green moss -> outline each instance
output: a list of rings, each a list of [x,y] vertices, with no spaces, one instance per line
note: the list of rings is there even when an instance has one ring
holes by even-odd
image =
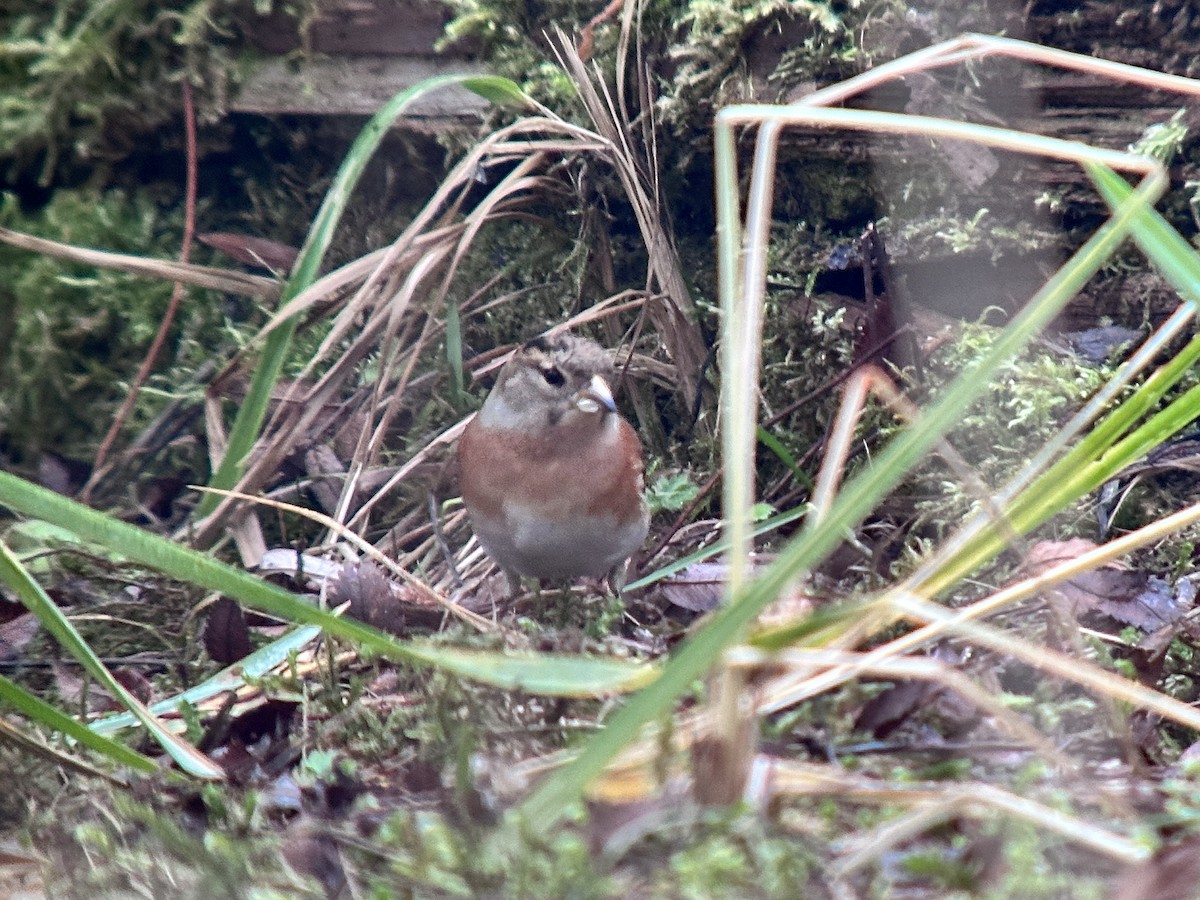
[[[923,212],[911,209],[898,215],[881,220],[880,227],[888,237],[889,245],[900,248],[908,261],[939,259],[975,251],[988,254],[994,264],[1006,254],[1043,251],[1059,246],[1063,240],[1061,229],[1048,222],[1041,223],[1026,210],[1026,218],[1013,219],[1010,211],[994,211],[986,207],[957,208],[948,209],[943,205],[934,212]]]
[[[988,487],[997,488],[1027,463],[1033,449],[1044,445],[1112,374],[1112,367],[1091,365],[1071,355],[1055,355],[1041,346],[1033,346],[1023,355],[1006,363],[994,376],[985,395],[974,404],[947,438]],[[949,527],[979,509],[982,501],[970,494],[940,462],[932,462],[919,470],[909,482],[922,518],[937,528]],[[991,343],[997,331],[982,325],[966,325],[959,339],[945,346],[929,363],[926,376],[935,384],[958,373]]]
[[[727,3],[720,0],[692,0],[678,8],[667,56],[675,68],[658,104],[665,124],[676,137],[692,142],[701,134],[707,136],[715,109],[736,102],[779,102],[798,84],[829,83],[852,74],[858,54],[854,38],[856,29],[861,26],[865,9],[858,4],[838,4],[816,0],[748,0]]]
[[[4,246],[0,251],[0,307],[7,313],[8,329],[0,338],[0,382],[7,386],[0,398],[0,445],[19,461],[30,461],[46,449],[73,458],[90,458],[98,436],[104,434],[158,329],[171,291],[169,283],[80,266]],[[146,193],[58,191],[50,204],[32,216],[23,215],[10,195],[0,208],[0,222],[7,226],[74,244],[148,256],[175,256],[182,226],[178,211],[160,207]],[[134,434],[162,404],[192,381],[192,374],[228,339],[224,306],[195,290],[186,295],[157,370],[162,377],[155,379],[128,426]]]
[[[233,15],[239,4],[225,0],[104,0],[61,0],[54,3],[20,0],[6,8],[7,35],[0,41],[0,148],[0,167],[11,176],[34,175],[43,186],[64,169],[80,172],[128,155],[147,135],[177,116],[181,105],[179,82],[185,78],[193,84],[201,117],[210,120],[221,112],[234,70],[229,49],[238,32]]]

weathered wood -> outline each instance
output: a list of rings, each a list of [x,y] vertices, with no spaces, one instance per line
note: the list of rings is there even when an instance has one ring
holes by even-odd
[[[246,21],[247,37],[267,54],[283,55],[298,50],[331,55],[356,56],[360,55],[435,56],[434,45],[441,39],[444,27],[450,17],[448,8],[435,0],[322,0],[312,15],[299,23],[282,9],[267,16],[249,17]],[[455,56],[469,55],[465,47],[448,51]]]
[[[449,15],[445,7],[430,0],[330,0],[298,28],[295,20],[282,13],[247,19],[247,36],[268,56],[252,70],[231,102],[232,111],[270,115],[370,115],[395,94],[427,78],[444,74],[481,71],[469,47],[457,46],[440,52],[435,49]],[[402,127],[430,132],[478,120],[486,103],[462,87],[449,87],[415,101],[400,123]]]
[[[271,115],[286,114],[331,115],[371,115],[397,93],[429,77],[453,73],[481,71],[477,65],[461,60],[442,60],[428,58],[367,56],[363,57],[315,57],[294,65],[281,58],[270,59],[262,63],[231,103],[233,111]],[[434,130],[461,123],[466,119],[477,121],[486,104],[483,99],[459,86],[449,86],[416,99],[405,113],[401,125],[421,130]]]

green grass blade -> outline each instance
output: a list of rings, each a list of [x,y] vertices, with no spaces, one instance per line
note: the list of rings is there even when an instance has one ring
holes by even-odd
[[[512,80],[501,76],[481,75],[463,77],[460,84],[494,105],[518,108],[533,108],[535,105],[528,95]]]
[[[509,690],[520,690],[535,694],[572,697],[594,697],[620,690],[633,690],[650,683],[658,674],[653,665],[637,665],[618,660],[561,656],[504,656],[493,653],[465,651],[443,646],[431,647],[430,659],[443,668],[452,669],[459,675]],[[197,705],[240,688],[250,681],[264,676],[318,636],[321,629],[307,626],[293,631],[183,693],[153,704],[150,711],[160,716],[176,713],[183,704]],[[90,729],[99,734],[111,734],[137,725],[138,721],[130,713],[122,713],[91,722]]]
[[[12,589],[26,607],[64,648],[76,659],[91,676],[132,712],[166,752],[188,773],[201,778],[218,779],[225,777],[223,771],[192,747],[181,741],[163,727],[138,699],[116,680],[71,623],[25,569],[7,545],[0,540],[0,579]]]
[[[215,697],[226,695],[243,687],[249,681],[266,676],[275,667],[285,662],[320,635],[321,629],[314,626],[305,626],[296,629],[260,648],[241,660],[215,674],[201,683],[173,697],[165,698],[150,705],[151,712],[159,717],[176,714],[184,704],[196,706]],[[89,729],[98,734],[110,734],[139,725],[137,719],[129,713],[119,713],[90,722]]]
[[[506,655],[419,643],[414,647],[424,654],[427,662],[465,677],[504,689],[542,695],[578,698],[595,697],[640,689],[657,679],[660,669],[657,665],[638,663],[622,659],[545,654],[533,655]]]
[[[153,760],[115,741],[95,733],[91,729],[30,693],[6,677],[0,675],[0,701],[5,702],[26,717],[106,757],[114,763],[142,772],[149,773],[156,771],[159,767]]]
[[[1181,294],[1194,305],[1200,306],[1200,258],[1191,244],[1125,182],[1121,177],[1105,166],[1089,163],[1085,167],[1106,203],[1114,210],[1126,203],[1133,203],[1137,205],[1136,221],[1132,236],[1141,249],[1156,265]]]
[[[1200,335],[1154,373],[1058,461],[1019,495],[1011,498],[1004,507],[1009,527],[1020,534],[1032,530],[1060,509],[1096,489],[1200,417],[1200,387],[1189,390],[1138,427],[1134,427],[1180,379],[1200,363]],[[1131,214],[1131,236],[1188,301],[1200,307],[1200,255],[1135,191],[1108,167],[1088,163],[1086,167],[1103,197],[1115,211]],[[931,576],[920,581],[920,591],[933,597],[1001,551],[1007,540],[997,525],[981,520],[971,525],[976,533]]]
[[[811,491],[815,488],[811,477],[801,468],[793,455],[776,436],[760,425],[756,429],[757,440],[769,450],[786,466],[792,471],[793,475]]]
[[[980,361],[957,378],[943,396],[882,451],[871,468],[850,481],[817,529],[807,529],[784,549],[779,558],[679,650],[654,685],[632,697],[586,745],[573,761],[548,777],[518,809],[520,815],[545,827],[581,798],[585,789],[609,761],[650,722],[670,712],[673,703],[716,663],[722,652],[794,578],[816,565],[836,547],[846,530],[855,527],[960,418],[969,405],[985,393],[993,372],[1037,335],[1125,240],[1137,211],[1133,204],[1124,204],[1035,295]],[[731,127],[719,113],[716,134],[718,229],[721,292],[736,291],[739,239],[735,146]]]
[[[669,577],[693,564],[705,561],[726,552],[729,546],[728,540],[723,537],[692,553],[668,563],[638,579],[624,586],[623,590],[630,591],[642,589]],[[759,537],[805,517],[809,511],[806,506],[802,506],[776,515],[756,526],[752,531],[753,537]]]
[[[440,667],[463,677],[501,686],[522,685],[528,690],[542,689],[565,696],[592,696],[637,689],[653,677],[644,664],[623,660],[608,660],[603,664],[582,663],[576,672],[556,658],[470,651],[398,640],[373,628],[314,607],[290,593],[197,552],[117,520],[12,475],[0,471],[0,504],[25,515],[36,517],[72,531],[81,538],[188,583],[225,594],[246,605],[288,621],[318,626],[331,634],[399,661]]]

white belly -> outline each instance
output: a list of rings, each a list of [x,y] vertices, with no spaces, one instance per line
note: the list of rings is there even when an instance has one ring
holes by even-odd
[[[565,578],[606,575],[631,555],[644,540],[647,529],[644,520],[621,527],[610,517],[591,517],[551,525],[542,517],[514,504],[505,504],[505,524],[501,527],[489,527],[483,522],[475,522],[475,532],[486,550],[502,567],[528,577]]]

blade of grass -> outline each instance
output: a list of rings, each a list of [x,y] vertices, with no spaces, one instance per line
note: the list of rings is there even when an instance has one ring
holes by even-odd
[[[673,561],[638,579],[624,586],[624,590],[631,591],[643,588],[669,577],[693,564],[710,559],[726,551],[730,545],[726,538],[721,538],[699,550]],[[766,534],[805,517],[809,511],[807,507],[802,506],[774,516],[755,527],[751,534],[756,537]]]
[[[184,704],[198,706],[210,699],[237,691],[253,680],[265,676],[278,666],[286,662],[321,634],[321,629],[314,626],[305,626],[296,629],[275,640],[195,686],[175,696],[158,701],[150,706],[151,712],[159,717],[176,714]],[[128,713],[118,713],[89,723],[90,730],[98,734],[109,734],[138,725],[136,718]]]
[[[86,726],[30,693],[6,677],[0,675],[0,701],[4,701],[26,717],[106,757],[114,763],[145,773],[157,772],[158,765],[151,759],[115,741],[97,734]]]
[[[1091,571],[1128,555],[1136,549],[1158,543],[1170,535],[1200,521],[1200,503],[1149,524],[1138,530],[1002,589],[967,606],[956,609],[950,620],[921,627],[873,648],[850,665],[836,666],[791,684],[777,682],[768,689],[759,711],[766,713],[776,712],[837,686],[866,671],[874,664],[915,650],[944,635],[954,623],[984,618],[1043,592],[1084,572]],[[782,650],[812,632],[807,619],[757,634],[750,640],[753,647],[768,650]],[[890,605],[886,594],[870,603]],[[901,586],[898,591],[910,594]]]
[[[1195,306],[1200,306],[1200,259],[1194,247],[1143,198],[1138,198],[1132,188],[1113,171],[1102,165],[1087,163],[1085,168],[1110,208],[1117,208],[1129,201],[1138,205],[1137,223],[1133,235],[1140,248],[1160,269],[1182,295]]]
[[[189,774],[206,779],[222,779],[225,772],[206,757],[165,729],[141,702],[116,680],[71,623],[27,571],[5,543],[0,540],[0,580],[10,587],[26,607],[50,633],[83,667],[91,676],[132,712],[166,752]]]
[[[1160,368],[1031,485],[1004,505],[1010,528],[1022,534],[1038,526],[1056,511],[1095,490],[1200,416],[1200,386],[1189,390],[1132,431],[1128,430],[1160,401],[1164,394],[1200,362],[1200,335]],[[1112,208],[1133,210],[1133,238],[1187,301],[1200,306],[1200,255],[1142,197],[1106,166],[1084,163],[1102,195]],[[933,597],[1000,551],[1006,543],[1001,528],[980,518],[969,524],[953,543],[959,548],[913,578],[913,591]]]
[[[443,668],[460,676],[504,687],[520,687],[529,691],[548,691],[565,696],[599,696],[638,688],[654,677],[655,667],[629,660],[523,656],[463,650],[422,643],[400,641],[372,627],[321,610],[283,590],[199,553],[117,520],[12,475],[0,471],[0,504],[20,513],[39,518],[72,531],[81,538],[191,584],[228,595],[253,608],[296,623],[320,626],[331,634],[399,661]],[[563,659],[580,664],[575,668]]]
[[[639,687],[652,681],[658,671],[652,666],[632,667],[620,661],[602,658],[582,658],[564,656],[510,657],[498,664],[498,654],[478,653],[440,646],[433,648],[444,667],[454,666],[455,673],[468,678],[473,671],[478,680],[508,690],[523,690],[531,693],[585,698],[605,693],[604,685],[620,684],[622,690]],[[151,706],[151,712],[160,716],[175,714],[185,704],[197,706],[213,698],[229,694],[264,676],[291,657],[320,634],[320,628],[305,626],[291,632],[181,694],[159,701]],[[97,734],[109,734],[137,726],[138,720],[128,712],[102,718],[90,724],[90,729]],[[630,679],[634,672],[640,673],[640,679]]]

